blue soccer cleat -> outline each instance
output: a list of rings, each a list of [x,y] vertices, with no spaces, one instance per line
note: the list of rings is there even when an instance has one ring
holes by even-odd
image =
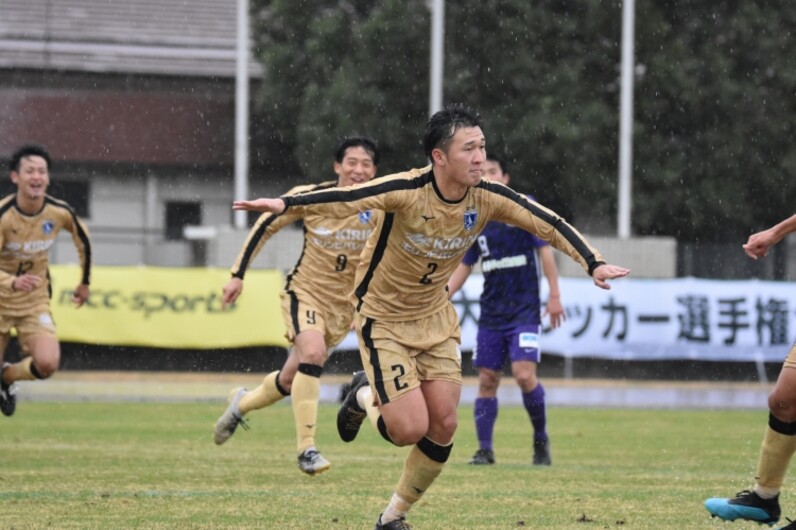
[[[704,506],[712,515],[726,521],[733,521],[737,519],[747,520],[772,525],[780,519],[781,511],[778,500],[778,495],[770,499],[763,499],[753,491],[743,490],[734,498],[710,498],[705,501]]]

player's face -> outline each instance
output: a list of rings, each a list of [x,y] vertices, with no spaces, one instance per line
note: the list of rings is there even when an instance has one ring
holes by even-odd
[[[373,162],[372,156],[362,146],[355,146],[347,149],[342,161],[334,163],[334,170],[338,177],[338,186],[343,187],[366,182],[372,179],[375,175],[377,169]]]
[[[507,185],[509,181],[508,174],[502,171],[499,163],[491,160],[486,160],[483,167],[484,169],[483,175],[486,179],[497,182]]]
[[[486,159],[485,137],[480,127],[463,127],[456,130],[446,153],[442,153],[446,174],[456,183],[467,186],[475,186],[480,182],[483,172],[483,165]]]
[[[12,181],[17,185],[18,191],[24,198],[32,200],[42,199],[46,192],[49,182],[49,175],[48,166],[46,160],[39,156],[28,156],[21,159],[20,166],[18,171],[12,171],[11,176]]]

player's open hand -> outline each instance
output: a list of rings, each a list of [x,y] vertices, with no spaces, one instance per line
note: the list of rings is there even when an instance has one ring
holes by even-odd
[[[72,297],[72,301],[76,306],[78,308],[82,307],[89,298],[90,294],[90,289],[88,284],[81,283],[77,286],[73,292]]]
[[[606,280],[620,278],[626,276],[630,273],[629,269],[623,267],[607,264],[603,264],[594,269],[592,276],[594,284],[600,288],[608,290],[611,288]]]
[[[554,329],[558,328],[565,319],[564,309],[559,296],[552,296],[548,298],[543,316],[549,316],[550,327]]]
[[[222,309],[225,309],[229,305],[235,302],[242,292],[243,288],[243,279],[236,277],[232,277],[222,289]]]
[[[234,200],[232,208],[234,210],[254,211],[263,212],[269,212],[279,214],[283,212],[286,208],[284,200],[279,198],[274,199],[264,198],[258,198],[260,199],[235,201]]]
[[[15,278],[12,282],[12,289],[15,291],[31,292],[35,289],[40,286],[42,282],[42,278],[36,275],[25,273]]]

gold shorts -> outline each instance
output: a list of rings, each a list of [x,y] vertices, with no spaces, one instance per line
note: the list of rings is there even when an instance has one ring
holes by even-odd
[[[10,316],[6,315],[0,316],[0,341],[3,345],[7,345],[12,329],[15,329],[19,340],[20,347],[23,353],[28,354],[27,347],[27,342],[30,337],[43,335],[56,337],[55,325],[48,306],[39,307],[24,315],[20,315]]]
[[[353,308],[349,302],[342,304],[331,304],[322,302],[300,290],[291,290],[280,293],[282,315],[286,330],[285,337],[292,344],[299,333],[308,330],[317,330],[323,334],[327,348],[331,348],[339,344],[349,332],[353,317]]]
[[[447,304],[441,311],[421,319],[395,322],[376,320],[357,313],[356,318],[357,333],[363,366],[373,387],[374,399],[382,405],[395,400],[418,386],[422,381],[445,380],[461,384],[460,330],[458,316],[452,304]]]

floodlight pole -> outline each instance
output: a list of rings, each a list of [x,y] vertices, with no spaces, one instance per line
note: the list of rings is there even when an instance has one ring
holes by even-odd
[[[631,234],[632,173],[633,98],[634,54],[634,22],[635,0],[622,0],[622,37],[621,70],[620,123],[618,197],[617,229],[619,239],[628,239]]]
[[[431,45],[429,111],[430,116],[442,109],[443,84],[444,62],[444,34],[445,0],[431,0]]]
[[[235,139],[234,196],[235,200],[244,200],[248,198],[249,149],[248,127],[249,117],[249,27],[248,0],[237,0],[237,37],[236,70],[235,123]],[[234,226],[239,229],[247,227],[247,216],[245,211],[235,211],[234,216]]]

